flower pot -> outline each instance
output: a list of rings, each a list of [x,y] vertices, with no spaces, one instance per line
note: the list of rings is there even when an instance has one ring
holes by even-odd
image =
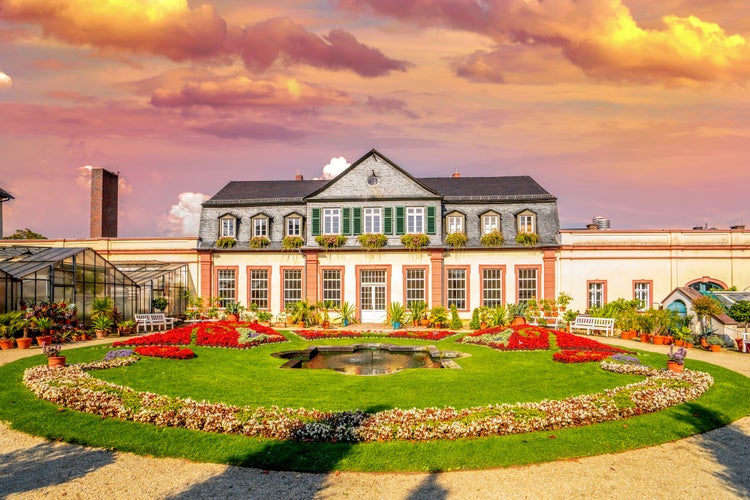
[[[233,322],[238,322],[239,320],[239,316],[236,314],[228,314],[227,316],[227,320]]]
[[[24,337],[16,339],[17,344],[19,349],[29,349],[31,345],[32,341],[32,339],[27,337]]]
[[[672,361],[668,361],[667,363],[667,367],[669,371],[677,372],[679,373],[683,372],[684,366],[685,365]]]
[[[305,328],[305,323],[304,321],[300,321],[297,323],[297,327],[300,328]]]
[[[526,324],[526,320],[525,317],[521,316],[515,316],[511,323],[511,326],[515,326],[522,325]]]
[[[710,347],[711,352],[720,352],[721,350],[721,346],[719,345],[715,345],[711,344]]]
[[[394,330],[400,329],[401,327],[401,322],[394,321],[392,324]]]
[[[8,350],[13,348],[13,341],[9,339],[2,339],[4,340],[0,340],[0,348],[3,350]]]
[[[107,337],[107,331],[105,330],[96,330],[95,332],[97,340],[98,339],[102,339]]]
[[[649,340],[649,335],[645,333],[642,333],[640,337],[640,341],[644,343],[648,343],[650,339]]]
[[[349,322],[349,320],[347,319],[343,319],[342,322],[342,326],[344,327],[348,326]]]
[[[682,347],[683,346],[685,342],[682,340],[675,340],[674,343],[674,345],[678,347]]]
[[[653,335],[652,337],[654,346],[655,345],[663,345],[665,344],[664,339],[665,341],[665,336],[659,335]]]
[[[44,345],[45,344],[50,344],[52,341],[52,336],[50,335],[40,335],[36,337],[36,342],[40,347]]]
[[[487,328],[488,323],[486,321],[482,321],[481,323],[480,321],[480,329],[484,329]]]
[[[741,338],[736,338],[735,340],[737,347],[738,351],[743,352],[744,342],[745,341]]]
[[[420,320],[421,326],[425,327],[429,326],[429,319],[422,319]]]
[[[65,366],[66,357],[64,356],[50,356],[52,357],[48,357],[48,366],[51,367],[61,367]]]
[[[330,321],[324,321],[321,323],[321,327],[324,329],[329,329],[330,327]]]

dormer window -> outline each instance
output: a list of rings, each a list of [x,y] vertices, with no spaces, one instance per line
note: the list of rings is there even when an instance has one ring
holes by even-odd
[[[268,217],[264,216],[257,216],[252,219],[252,237],[269,237],[269,221]]]
[[[446,222],[447,234],[464,234],[464,215],[455,211],[446,217]]]
[[[532,212],[527,210],[517,215],[517,229],[518,233],[526,233],[531,234],[536,233],[536,215]]]
[[[498,213],[493,212],[489,212],[481,216],[481,226],[482,234],[487,234],[491,233],[495,231],[500,231],[500,217]]]
[[[237,219],[233,216],[225,216],[220,219],[219,223],[220,228],[220,232],[219,237],[229,237],[236,238]]]
[[[286,219],[286,223],[285,236],[302,236],[302,218],[299,216],[288,216]]]

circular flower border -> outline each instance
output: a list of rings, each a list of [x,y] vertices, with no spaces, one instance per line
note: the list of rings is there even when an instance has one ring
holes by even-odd
[[[301,408],[257,407],[239,407],[222,403],[213,403],[142,392],[94,378],[86,371],[130,365],[139,359],[133,355],[93,363],[79,364],[54,369],[41,365],[24,370],[23,382],[38,397],[64,407],[105,417],[171,427],[282,440],[330,442],[366,442],[396,440],[413,440],[418,441],[496,436],[581,426],[623,419],[662,410],[700,397],[715,382],[710,374],[692,370],[676,373],[644,366],[603,361],[600,366],[607,371],[647,376],[643,381],[593,394],[540,402],[492,405],[462,409],[451,408],[393,409],[370,414],[360,411],[326,412]]]

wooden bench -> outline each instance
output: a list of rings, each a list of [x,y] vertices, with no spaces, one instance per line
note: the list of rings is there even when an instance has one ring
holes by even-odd
[[[135,313],[136,327],[136,332],[139,332],[142,326],[144,333],[148,331],[154,331],[154,327],[162,327],[166,329],[174,327],[174,319],[168,317],[163,313]]]
[[[606,318],[586,316],[578,316],[571,325],[571,333],[575,330],[585,330],[588,335],[595,331],[603,331],[606,336],[612,336],[614,332],[614,325],[615,321],[614,318]]]

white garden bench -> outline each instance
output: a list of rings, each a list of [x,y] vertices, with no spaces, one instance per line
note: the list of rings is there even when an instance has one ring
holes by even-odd
[[[560,316],[554,317],[534,317],[529,320],[529,324],[537,326],[543,322],[548,328],[552,328],[558,330],[566,323]]]
[[[166,316],[164,313],[135,313],[136,327],[136,332],[139,332],[142,326],[144,333],[148,330],[153,331],[155,327],[162,327],[166,329],[174,327],[174,319]]]
[[[571,325],[571,333],[575,330],[585,330],[588,335],[595,331],[603,331],[606,336],[612,336],[614,332],[614,328],[615,318],[606,318],[586,316],[578,316]]]

